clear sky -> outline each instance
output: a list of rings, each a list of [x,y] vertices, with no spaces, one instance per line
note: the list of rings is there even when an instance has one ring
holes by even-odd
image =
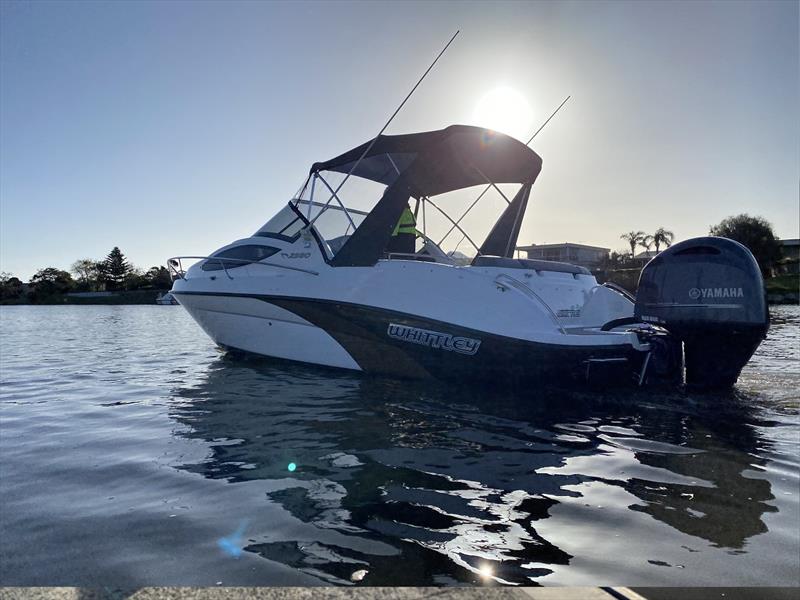
[[[3,2],[0,9],[0,267],[26,280],[45,265],[67,269],[76,258],[102,258],[117,244],[135,265],[147,268],[177,254],[204,254],[253,232],[293,195],[312,162],[329,158],[372,138],[456,28],[461,34],[386,133],[439,129],[452,123],[483,124],[487,110],[475,110],[496,88],[512,88],[530,110],[510,109],[509,132],[526,139],[568,93],[573,98],[532,144],[545,163],[534,189],[519,243],[579,242],[623,249],[622,232],[665,226],[680,239],[708,233],[708,226],[740,211],[761,215],[773,223],[779,237],[799,237],[800,79],[797,2],[647,2],[469,3],[87,2]]]

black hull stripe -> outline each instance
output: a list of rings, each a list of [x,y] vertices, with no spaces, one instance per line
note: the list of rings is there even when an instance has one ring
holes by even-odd
[[[432,377],[444,380],[486,380],[496,382],[503,379],[534,381],[569,378],[584,379],[586,371],[586,362],[590,359],[625,358],[632,369],[641,363],[644,353],[634,350],[630,344],[601,346],[576,346],[552,344],[522,340],[463,327],[449,323],[390,310],[337,301],[256,294],[189,292],[175,292],[179,295],[242,297],[261,300],[288,310],[327,332],[347,351],[365,372],[384,375],[418,378]],[[442,344],[425,344],[389,336],[389,323],[399,326],[413,338],[416,331],[421,330],[443,334],[446,338],[480,341],[479,347],[473,355]]]

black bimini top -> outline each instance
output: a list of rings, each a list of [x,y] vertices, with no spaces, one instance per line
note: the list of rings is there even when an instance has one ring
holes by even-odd
[[[463,125],[452,125],[442,130],[402,135],[383,135],[377,138],[352,175],[389,185],[402,173],[406,173],[405,179],[414,197],[433,196],[455,190],[488,183],[532,183],[541,171],[542,160],[534,151],[512,137],[483,128]],[[369,141],[331,160],[315,163],[310,172],[333,171],[348,173],[370,145]]]
[[[388,185],[380,200],[331,261],[332,266],[371,266],[380,258],[402,211],[411,196],[420,199],[478,185],[509,183],[522,184],[522,188],[495,226],[481,249],[482,254],[510,255],[515,244],[531,185],[541,171],[542,159],[524,144],[504,134],[473,126],[453,125],[442,130],[402,135],[380,136],[373,142],[367,142],[331,160],[313,164],[311,174],[326,171],[348,173],[356,166],[351,175]]]

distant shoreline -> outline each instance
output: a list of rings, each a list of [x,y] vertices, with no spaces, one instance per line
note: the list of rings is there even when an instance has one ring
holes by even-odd
[[[156,298],[170,290],[138,290],[134,291],[128,291],[110,292],[106,295],[96,295],[89,297],[70,294],[59,294],[48,297],[36,302],[31,302],[26,298],[15,300],[3,300],[0,304],[4,306],[21,305],[156,305]]]
[[[106,295],[98,295],[90,297],[67,294],[55,295],[37,302],[30,302],[27,298],[18,300],[6,300],[0,301],[0,305],[4,306],[21,305],[155,305],[157,297],[170,290],[137,290],[131,291],[110,292]],[[773,305],[796,305],[800,303],[800,275],[785,275],[765,280],[768,304]],[[596,273],[599,283],[609,281],[617,284],[634,293],[640,269],[627,269],[625,270]]]

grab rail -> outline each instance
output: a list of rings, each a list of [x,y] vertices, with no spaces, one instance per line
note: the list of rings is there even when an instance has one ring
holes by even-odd
[[[637,298],[627,290],[621,286],[612,282],[606,282],[601,285],[610,289],[622,295],[630,301],[635,303]]]
[[[504,289],[511,287],[515,289],[522,294],[534,299],[542,305],[562,334],[566,335],[567,333],[565,329],[552,309],[539,295],[528,286],[522,282],[506,274],[500,274],[495,279],[495,284]]]
[[[296,271],[318,276],[319,272],[307,269],[274,263],[263,262],[255,260],[239,259],[215,256],[179,256],[167,259],[168,270],[173,280],[177,278],[186,280],[185,276],[186,272],[183,268],[182,263],[182,259],[200,260],[214,261],[219,263],[228,278],[233,279],[224,263],[231,262],[239,264],[258,265],[276,267],[289,270]]]

